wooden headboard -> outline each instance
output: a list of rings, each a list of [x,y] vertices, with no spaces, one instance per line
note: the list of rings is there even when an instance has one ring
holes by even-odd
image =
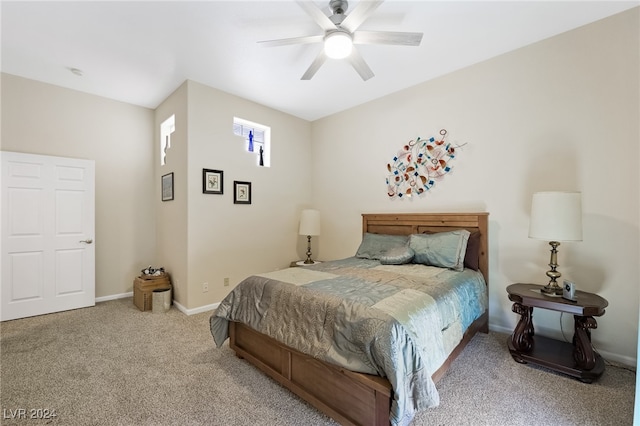
[[[417,213],[395,214],[363,214],[363,233],[370,233],[400,235],[420,234],[426,231],[441,232],[459,229],[465,229],[471,232],[480,231],[479,269],[488,285],[489,281],[488,260],[488,212],[480,213]]]

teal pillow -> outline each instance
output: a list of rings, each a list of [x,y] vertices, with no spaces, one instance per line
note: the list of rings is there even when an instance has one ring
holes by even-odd
[[[409,239],[409,247],[415,252],[412,263],[416,263],[440,267],[461,271],[464,269],[464,259],[468,240],[470,233],[466,230],[462,229],[453,231],[430,234],[412,234]]]
[[[394,248],[407,246],[409,237],[405,235],[395,235],[381,234],[365,233],[362,241],[356,253],[355,257],[367,259],[378,260],[388,251]]]
[[[411,262],[414,256],[414,251],[407,245],[401,247],[395,247],[388,250],[379,258],[381,264],[390,265],[400,265],[405,264]]]

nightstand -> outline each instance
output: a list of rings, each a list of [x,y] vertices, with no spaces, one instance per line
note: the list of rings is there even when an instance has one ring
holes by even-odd
[[[512,311],[520,315],[520,319],[513,333],[508,340],[508,346],[513,359],[520,363],[533,363],[577,378],[586,383],[590,383],[604,372],[604,362],[602,358],[593,348],[591,344],[591,329],[597,328],[595,317],[604,315],[608,302],[603,298],[595,294],[577,290],[576,297],[577,301],[573,302],[558,296],[552,296],[540,293],[541,285],[517,283],[507,287],[508,297],[513,303]],[[534,308],[538,308],[574,314],[574,334],[572,343],[565,342],[541,336],[535,335],[532,319]]]

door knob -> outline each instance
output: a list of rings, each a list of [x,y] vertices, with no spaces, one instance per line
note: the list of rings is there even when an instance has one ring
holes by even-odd
[[[80,240],[79,242],[81,243],[92,244],[93,240],[91,239],[87,239],[85,240]]]

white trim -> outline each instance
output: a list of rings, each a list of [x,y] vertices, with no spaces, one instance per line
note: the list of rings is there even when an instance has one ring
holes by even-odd
[[[620,355],[603,350],[594,347],[597,351],[606,361],[615,363],[622,364],[627,367],[631,367],[635,369],[637,364],[637,358],[633,358],[628,356]]]
[[[500,325],[492,324],[490,322],[489,327],[490,331],[493,331],[510,335],[513,333],[513,328],[508,328]]]
[[[211,311],[217,308],[219,304],[219,302],[212,304],[203,306],[196,308],[188,309],[179,303],[174,300],[173,303],[177,309],[188,316],[197,314],[205,312]]]
[[[106,296],[98,297],[94,298],[96,303],[102,302],[119,299],[127,298],[129,297],[133,297],[133,292],[127,292],[129,293],[124,293]]]
[[[196,308],[188,309],[173,299],[173,305],[181,312],[188,316],[210,311],[212,311],[218,307],[219,302],[212,304],[203,306]],[[96,303],[120,299],[133,297],[134,293],[129,291],[128,293],[124,293],[106,296],[94,298]]]

